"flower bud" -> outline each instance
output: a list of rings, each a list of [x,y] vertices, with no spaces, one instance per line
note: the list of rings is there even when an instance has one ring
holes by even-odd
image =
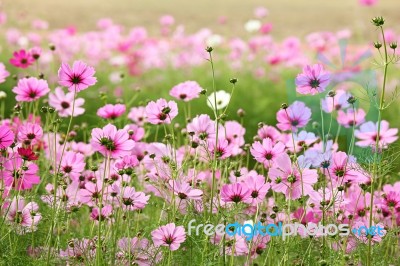
[[[381,44],[378,40],[378,42],[374,42],[374,46],[376,49],[380,49],[382,46],[382,42]]]
[[[282,105],[281,103],[281,109],[287,109],[288,108],[288,104],[287,103],[283,103]]]
[[[209,46],[207,46],[205,50],[207,51],[205,52],[211,53],[213,50],[213,48]]]
[[[374,17],[371,22],[376,26],[379,27],[383,26],[385,21],[383,17]]]
[[[240,108],[239,110],[238,108],[237,115],[240,117],[244,117],[245,115],[245,111],[244,110]]]
[[[391,42],[393,43],[389,43],[391,44],[389,45],[391,49],[395,50],[397,47],[397,42]]]
[[[238,79],[236,78],[231,78],[230,81],[230,83],[235,84],[237,83]]]

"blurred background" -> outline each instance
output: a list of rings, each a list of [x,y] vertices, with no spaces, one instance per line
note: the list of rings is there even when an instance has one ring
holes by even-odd
[[[33,1],[19,0],[2,1],[2,9],[6,11],[11,24],[28,27],[32,19],[40,18],[48,21],[51,29],[74,25],[81,30],[92,30],[95,26],[98,19],[107,17],[111,18],[117,23],[130,27],[139,25],[144,26],[151,31],[158,30],[159,19],[162,15],[168,14],[174,16],[177,24],[184,24],[187,31],[193,31],[205,27],[210,28],[216,33],[230,36],[247,34],[243,29],[244,23],[252,17],[254,9],[259,6],[267,7],[269,13],[267,18],[273,25],[273,33],[275,37],[281,38],[293,35],[300,37],[314,31],[335,31],[347,28],[353,29],[357,37],[371,34],[370,19],[375,16],[382,16],[386,18],[388,27],[396,29],[400,28],[400,19],[398,15],[400,4],[399,0],[380,0],[372,6],[363,5],[357,0],[277,0],[273,1],[253,0],[201,0],[197,1],[175,0],[118,0],[114,1],[102,0],[70,0],[66,1],[58,0],[37,0]],[[376,2],[372,0],[365,2]]]

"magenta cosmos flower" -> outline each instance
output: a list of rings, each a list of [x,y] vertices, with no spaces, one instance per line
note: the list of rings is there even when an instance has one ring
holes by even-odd
[[[292,165],[289,155],[283,152],[275,161],[275,165],[269,170],[269,176],[271,179],[271,187],[273,191],[284,193],[286,197],[288,197],[291,199],[298,199],[303,195],[307,195],[313,191],[313,185],[317,182],[318,178],[317,170],[313,169],[303,168],[300,175],[300,173],[297,167]],[[303,156],[299,156],[299,164],[302,169],[303,167]]]
[[[221,194],[221,200],[224,202],[232,202],[237,203],[242,202],[246,202],[249,200],[251,191],[250,191],[248,187],[242,183],[236,183],[234,184],[226,184],[222,187]]]
[[[115,105],[109,104],[106,105],[98,109],[97,114],[99,116],[105,119],[115,119],[121,116],[126,110],[126,108],[124,104],[117,104]]]
[[[15,136],[13,132],[14,131],[11,131],[9,127],[5,125],[1,125],[3,126],[0,126],[0,149],[5,149],[9,147],[14,141]]]
[[[134,147],[134,141],[130,139],[128,132],[124,130],[118,130],[113,124],[107,124],[103,129],[97,128],[93,129],[91,134],[92,138],[91,140],[91,144],[94,150],[99,152],[105,156],[109,156],[113,158],[123,157],[125,155],[129,155]]]
[[[269,138],[265,138],[267,139],[263,139],[262,143],[258,141],[254,143],[253,144],[250,150],[251,153],[256,160],[264,165],[265,169],[271,167],[273,162],[278,156],[284,152],[285,152],[285,146],[282,142],[278,142],[274,144],[272,140]]]
[[[170,94],[171,96],[176,98],[176,99],[185,101],[187,102],[192,100],[193,99],[198,98],[202,90],[202,89],[198,83],[194,81],[186,81],[175,86],[171,89]]]
[[[75,116],[73,117],[83,114],[85,111],[85,109],[81,107],[84,103],[86,101],[82,98],[76,98],[75,100],[74,113],[72,113],[74,97],[74,93],[70,92],[65,94],[62,88],[58,87],[55,89],[55,93],[50,93],[49,96],[49,105],[55,109],[60,117],[64,117]]]
[[[39,176],[37,175],[39,168],[37,165],[31,162],[25,162],[16,152],[10,156],[10,158],[4,162],[3,166],[3,170],[0,171],[0,178],[4,179],[4,184],[8,187],[13,187],[17,190],[24,190],[31,189],[35,184],[39,184],[40,180]]]
[[[16,67],[21,68],[27,68],[34,63],[35,60],[32,55],[28,52],[22,49],[23,50],[15,51],[13,54],[13,58],[10,59],[10,63]]]
[[[154,101],[149,102],[146,108],[147,121],[152,124],[170,124],[172,119],[176,117],[178,114],[178,109],[177,105],[174,101],[170,101],[168,102],[164,99],[160,98],[162,99],[158,99],[155,103]]]
[[[24,78],[19,80],[17,85],[18,86],[14,87],[12,91],[16,94],[16,100],[22,102],[30,102],[34,101],[47,94],[50,90],[47,81],[42,79],[38,79],[33,77],[29,78]]]
[[[307,107],[304,103],[299,101],[295,101],[294,103],[290,105],[287,109],[282,109],[277,112],[277,118],[278,122],[277,127],[281,130],[286,131],[290,130],[297,131],[297,129],[306,126],[309,121],[311,117],[311,109]]]
[[[316,64],[311,66],[309,65],[305,66],[302,73],[297,76],[295,81],[296,85],[296,91],[301,94],[307,94],[314,95],[323,92],[329,83],[330,75],[328,72],[324,71],[323,66],[319,64]]]
[[[72,68],[67,64],[63,62],[58,72],[59,81],[59,85],[67,87],[70,91],[74,92],[74,91],[78,92],[82,90],[86,89],[90,86],[94,85],[97,81],[96,77],[94,77],[95,72],[94,68],[89,66],[81,61],[74,61]]]
[[[356,142],[356,145],[362,147],[375,147],[378,136],[378,121],[376,124],[370,121],[361,125],[359,130],[355,130],[355,136],[360,140]],[[383,119],[380,126],[379,143],[379,148],[387,148],[387,145],[395,142],[398,138],[397,134],[399,129],[395,128],[389,128],[389,123]]]
[[[186,238],[186,235],[185,230],[183,226],[178,226],[176,227],[174,223],[169,223],[169,224],[162,226],[155,230],[151,232],[153,242],[156,247],[161,246],[165,246],[169,247],[169,249],[173,251],[179,249],[180,245],[180,244],[184,242]]]

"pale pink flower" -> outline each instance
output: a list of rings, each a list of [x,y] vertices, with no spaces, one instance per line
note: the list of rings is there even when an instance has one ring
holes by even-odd
[[[305,127],[309,121],[311,117],[311,109],[307,107],[304,103],[299,101],[295,101],[294,103],[290,105],[287,109],[282,109],[277,112],[277,118],[278,122],[277,127],[281,130],[286,131],[290,130],[295,131],[299,128]]]
[[[361,147],[370,147],[375,148],[378,137],[378,122],[374,123],[370,121],[361,125],[359,130],[355,130],[355,135],[359,140],[355,144]],[[395,142],[398,138],[397,133],[398,135],[398,128],[389,128],[389,123],[383,119],[380,124],[380,130],[378,148],[387,148],[388,144]]]
[[[72,115],[72,110],[74,98],[74,94],[73,92],[69,92],[65,94],[61,87],[56,87],[54,93],[50,93],[49,96],[49,105],[55,109],[58,113],[60,117],[67,117]],[[86,110],[80,106],[84,105],[85,99],[81,98],[76,98],[75,101],[74,111],[73,115],[74,117],[83,114]]]
[[[194,81],[187,81],[174,86],[170,91],[170,95],[174,97],[179,100],[182,100],[187,102],[192,100],[193,99],[198,98],[202,90],[202,89],[198,83]]]
[[[366,112],[361,108],[354,111],[353,109],[349,109],[345,112],[341,110],[338,111],[338,114],[337,119],[338,123],[346,128],[349,128],[354,126],[358,126],[365,121]]]

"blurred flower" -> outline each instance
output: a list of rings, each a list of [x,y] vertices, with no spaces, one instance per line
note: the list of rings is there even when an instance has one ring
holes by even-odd
[[[15,136],[13,132],[14,131],[11,131],[9,127],[5,125],[1,125],[0,128],[0,150],[8,148],[14,141]]]
[[[375,148],[378,137],[378,122],[375,123],[370,121],[361,125],[359,130],[356,130],[355,133],[356,138],[361,139],[355,143],[357,146],[364,147],[370,147]],[[380,130],[378,148],[387,148],[388,144],[395,142],[398,138],[397,134],[399,129],[395,128],[389,128],[389,124],[386,120],[382,120],[380,126]]]
[[[202,89],[199,84],[195,81],[187,81],[174,86],[170,91],[170,95],[176,98],[176,99],[186,101],[186,102],[199,97],[200,93]]]
[[[244,26],[246,31],[252,33],[252,32],[256,32],[259,31],[262,25],[260,21],[258,20],[248,20],[250,21],[246,22]]]
[[[124,104],[119,104],[111,105],[113,104],[108,104],[98,109],[97,114],[98,116],[103,118],[106,119],[115,119],[121,116],[126,110],[126,108]]]
[[[0,63],[0,83],[3,83],[10,74],[6,69],[4,64],[2,63]]]
[[[22,49],[23,50],[15,51],[13,54],[13,58],[10,59],[10,63],[16,67],[21,68],[26,68],[33,64],[35,60],[32,55],[28,52]]]
[[[348,109],[347,112],[340,110],[338,112],[337,120],[339,124],[347,128],[355,126],[358,126],[365,121],[365,118],[366,114],[364,110],[360,108],[360,109],[354,111],[353,109]]]

